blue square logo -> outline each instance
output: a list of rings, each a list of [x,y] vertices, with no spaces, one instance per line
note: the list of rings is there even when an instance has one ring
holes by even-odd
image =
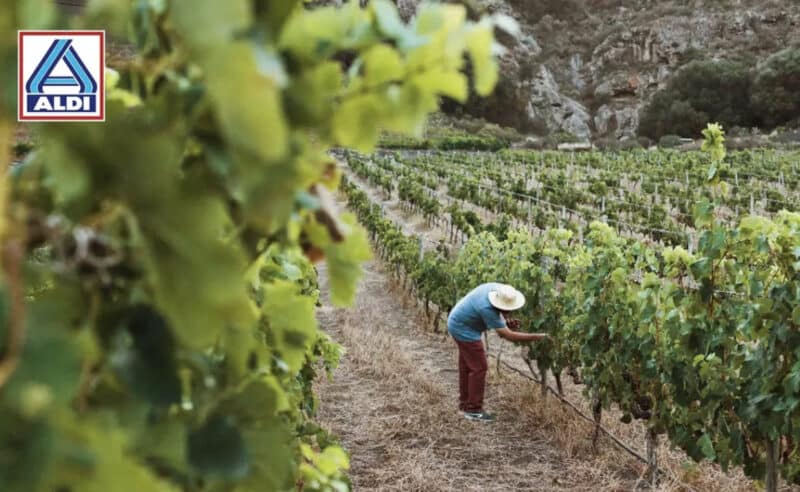
[[[105,117],[105,31],[19,31],[18,36],[18,121],[104,121]]]

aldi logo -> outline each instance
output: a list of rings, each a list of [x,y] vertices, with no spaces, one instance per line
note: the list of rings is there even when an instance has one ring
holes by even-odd
[[[105,93],[104,89],[105,63],[105,31],[19,31],[18,36],[18,121],[105,121]]]

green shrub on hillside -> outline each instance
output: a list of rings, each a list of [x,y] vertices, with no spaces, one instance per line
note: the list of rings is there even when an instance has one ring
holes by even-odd
[[[378,145],[380,147],[388,149],[411,149],[420,150],[434,148],[430,140],[426,138],[421,138],[400,134],[389,132],[384,132],[380,137]]]
[[[668,91],[663,91],[656,94],[653,99],[645,108],[641,117],[639,128],[639,134],[656,140],[665,135],[676,134],[688,136],[697,134],[710,117],[707,113],[698,111],[692,107],[690,102],[680,99],[680,96]]]
[[[470,135],[455,135],[451,136],[446,136],[436,141],[435,146],[442,150],[486,150],[493,151],[508,147],[510,142],[494,137],[490,137]]]
[[[764,126],[771,128],[784,124],[796,119],[800,116],[800,48],[795,47],[781,51],[769,57],[764,65],[760,67],[753,83],[752,98],[752,105],[763,121]]]
[[[718,121],[726,127],[737,126],[752,126],[755,120],[750,104],[750,75],[746,66],[737,62],[725,61],[693,61],[678,71],[668,83],[666,88],[656,93],[652,100],[642,110],[638,134],[654,139],[670,134],[674,134],[688,137],[697,135],[708,121]]]
[[[390,149],[411,149],[420,150],[425,149],[458,150],[494,151],[509,147],[510,141],[500,137],[459,133],[449,134],[437,137],[420,138],[401,135],[387,132],[380,137],[379,147]]]

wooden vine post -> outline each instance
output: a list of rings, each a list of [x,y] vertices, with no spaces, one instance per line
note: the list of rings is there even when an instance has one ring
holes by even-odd
[[[546,368],[539,367],[540,371],[540,383],[541,395],[543,399],[547,398],[547,370]]]
[[[657,452],[658,436],[653,428],[648,428],[646,435],[646,447],[647,469],[646,473],[648,482],[651,487],[655,486],[658,474]]]
[[[564,397],[563,386],[561,379],[561,372],[556,372],[554,371],[553,373],[555,381],[556,381],[556,385],[559,396]]]
[[[434,319],[433,330],[433,332],[438,334],[440,331],[440,321],[443,311],[442,307],[441,306],[437,306],[437,311],[436,315]]]
[[[527,202],[528,202],[527,219],[527,223],[529,228],[530,228],[532,220],[532,202],[530,197],[528,197]]]
[[[593,395],[592,402],[592,411],[595,425],[593,434],[592,443],[592,447],[595,452],[597,451],[597,445],[599,438],[601,430],[602,406],[599,395],[596,391]]]
[[[765,492],[777,492],[779,483],[778,462],[780,442],[780,439],[767,441],[766,446],[766,467],[765,488]]]

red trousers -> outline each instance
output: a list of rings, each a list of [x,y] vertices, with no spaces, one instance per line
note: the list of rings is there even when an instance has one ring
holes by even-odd
[[[468,342],[459,341],[454,339],[458,347],[459,353],[459,390],[460,394],[459,409],[468,412],[481,412],[483,408],[483,403],[486,375],[488,368],[486,355],[482,341]]]

